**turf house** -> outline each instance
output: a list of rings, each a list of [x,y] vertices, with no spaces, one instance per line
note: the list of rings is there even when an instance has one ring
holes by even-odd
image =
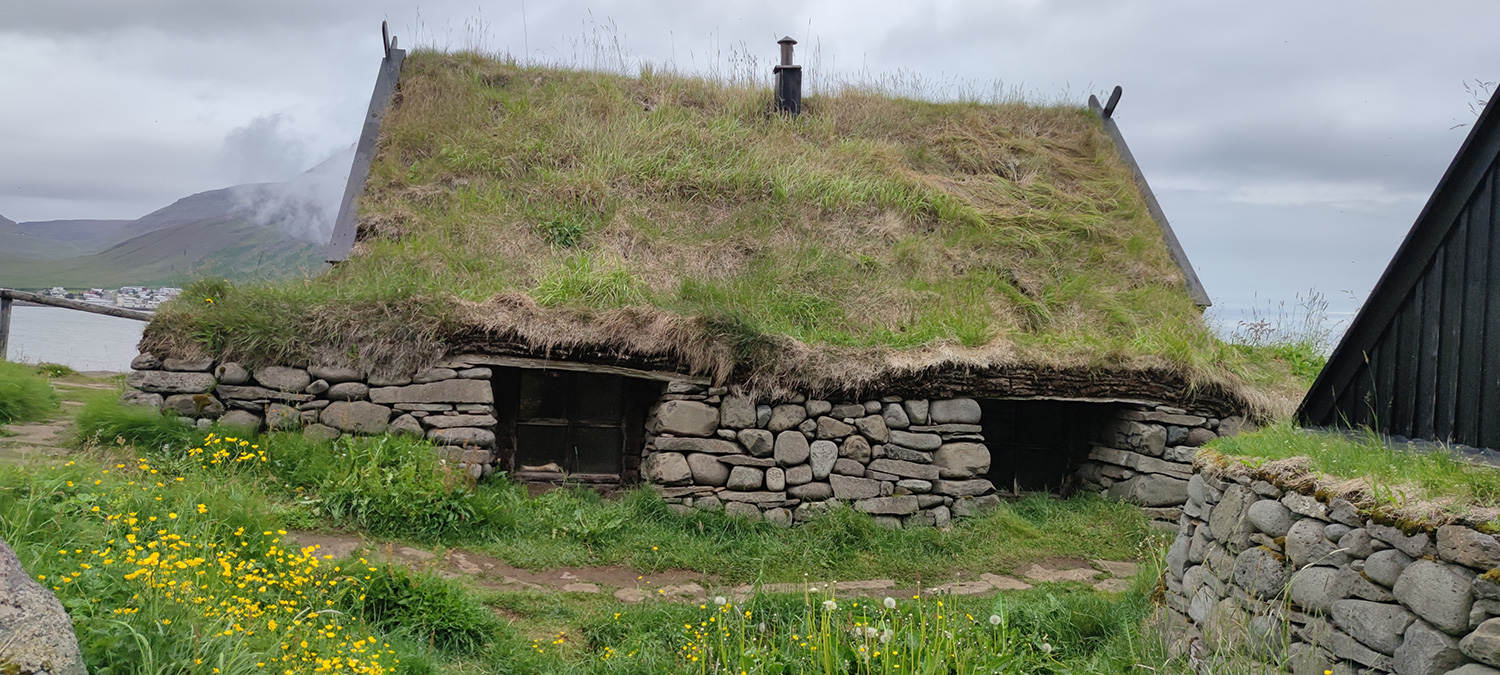
[[[1112,120],[1119,89],[1105,106],[924,102],[855,87],[803,96],[787,43],[775,90],[642,70],[637,77],[525,65],[471,55],[387,49],[324,275],[290,284],[233,285],[203,281],[157,315],[143,338],[127,398],[185,418],[323,436],[388,433],[422,435],[442,447],[447,461],[480,480],[499,471],[521,481],[655,486],[676,509],[712,508],[791,524],[841,504],[871,514],[890,527],[946,524],[1017,492],[1094,490],[1139,502],[1172,523],[1187,493],[1194,447],[1281,412],[1279,400],[1203,326],[1204,293]]]

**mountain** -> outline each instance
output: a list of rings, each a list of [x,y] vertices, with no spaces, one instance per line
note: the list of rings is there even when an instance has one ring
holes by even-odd
[[[124,285],[181,285],[199,276],[257,280],[316,273],[322,269],[322,257],[352,159],[352,148],[334,156],[287,182],[238,185],[189,195],[135,220],[65,220],[18,223],[0,217],[0,287],[41,288],[53,286],[78,287],[114,287]]]

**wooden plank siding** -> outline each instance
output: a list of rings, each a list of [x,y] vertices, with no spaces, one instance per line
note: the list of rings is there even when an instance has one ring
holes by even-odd
[[[1299,411],[1299,419],[1310,426],[1369,427],[1388,435],[1456,443],[1477,447],[1500,448],[1500,242],[1496,232],[1500,225],[1500,162],[1492,155],[1472,184],[1459,209],[1452,209],[1449,223],[1427,226],[1441,230],[1421,258],[1403,257],[1424,224],[1420,221],[1381,281],[1398,274],[1407,276],[1398,302],[1391,302],[1391,288],[1383,298],[1373,293],[1366,305],[1384,304],[1385,322],[1377,336],[1361,348],[1354,361],[1343,344],[1308,395]],[[1337,381],[1328,374],[1337,365]],[[1431,203],[1423,216],[1435,210]]]

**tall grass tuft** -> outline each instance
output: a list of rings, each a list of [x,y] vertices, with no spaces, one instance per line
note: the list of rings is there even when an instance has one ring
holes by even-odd
[[[42,420],[55,413],[59,408],[59,398],[47,381],[39,376],[34,367],[0,360],[0,426],[11,423]]]

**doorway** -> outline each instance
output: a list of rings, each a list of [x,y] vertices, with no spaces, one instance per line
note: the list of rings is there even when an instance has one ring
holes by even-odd
[[[1066,401],[981,399],[983,434],[991,455],[990,469],[986,477],[1002,492],[1058,492],[1066,490],[1073,474],[1086,457],[1105,410],[1104,404]]]

